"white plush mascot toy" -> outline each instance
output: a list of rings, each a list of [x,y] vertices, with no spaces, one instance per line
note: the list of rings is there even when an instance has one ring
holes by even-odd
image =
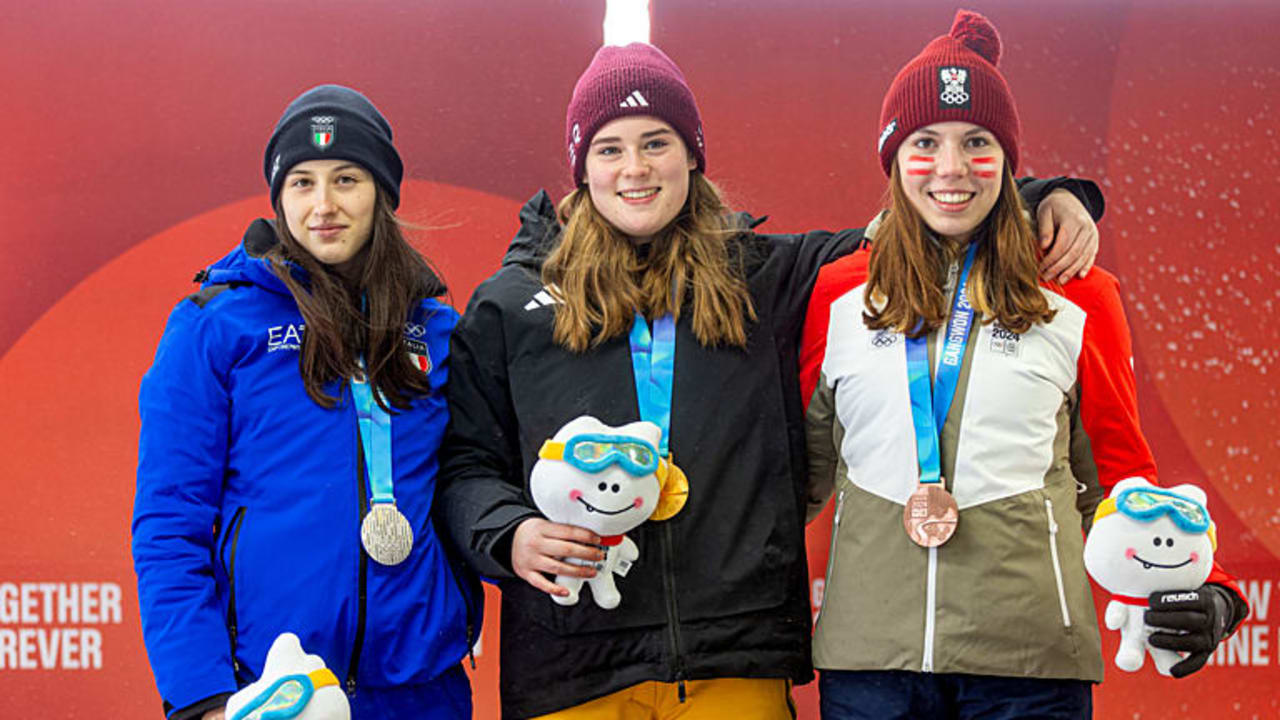
[[[614,428],[591,416],[581,416],[570,421],[542,446],[530,476],[530,489],[536,506],[550,521],[584,527],[602,536],[606,551],[606,558],[596,566],[597,574],[586,581],[598,606],[607,610],[617,607],[622,599],[613,577],[615,573],[623,577],[640,555],[636,544],[624,534],[650,518],[660,519],[659,500],[663,484],[673,473],[673,466],[657,452],[662,431],[653,423],[641,421]],[[584,578],[557,576],[555,582],[569,590],[568,596],[552,596],[561,605],[576,605]],[[567,558],[566,563],[588,564],[575,558]]]
[[[232,696],[226,705],[225,716],[227,720],[350,720],[350,709],[347,699],[336,678],[319,656],[306,654],[302,648],[298,637],[290,632],[277,637],[269,650],[261,677]]]
[[[1142,478],[1130,478],[1117,483],[1110,496],[1099,505],[1084,551],[1085,564],[1090,575],[1114,597],[1105,609],[1106,628],[1121,631],[1121,643],[1115,658],[1116,667],[1129,672],[1140,670],[1149,651],[1158,671],[1167,677],[1171,667],[1183,658],[1175,651],[1152,647],[1145,641],[1153,630],[1143,622],[1148,598],[1152,592],[1194,589],[1202,585],[1211,572],[1216,544],[1215,529],[1206,508],[1206,495],[1201,488],[1187,484],[1166,488],[1154,486]]]

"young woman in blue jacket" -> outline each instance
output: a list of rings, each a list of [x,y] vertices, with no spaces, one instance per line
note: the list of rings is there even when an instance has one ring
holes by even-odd
[[[201,274],[202,289],[175,307],[140,391],[141,434],[133,529],[133,550],[145,643],[168,719],[221,718],[227,697],[260,675],[270,643],[282,632],[296,633],[307,651],[321,656],[349,695],[353,718],[470,718],[470,687],[460,663],[479,632],[480,598],[472,576],[451,565],[430,523],[439,445],[445,426],[448,340],[458,314],[437,299],[446,289],[427,263],[406,241],[395,218],[403,169],[387,122],[364,95],[332,84],[311,89],[288,105],[267,145],[263,164],[276,220],[256,220],[232,252]]]

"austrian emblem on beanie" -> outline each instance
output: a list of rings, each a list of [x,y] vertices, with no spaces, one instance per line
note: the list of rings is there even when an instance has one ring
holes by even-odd
[[[964,109],[970,109],[969,74],[969,69],[961,67],[944,67],[939,70],[939,98],[940,108],[945,109],[955,108]]]
[[[884,172],[888,176],[898,149],[906,137],[920,128],[935,123],[953,121],[965,121],[984,127],[996,136],[1012,169],[1016,172],[1019,161],[1020,122],[1013,97],[1003,76],[997,68],[1002,52],[1001,38],[989,19],[972,11],[958,10],[948,35],[938,36],[898,72],[884,99],[880,117],[880,132],[877,148]]]

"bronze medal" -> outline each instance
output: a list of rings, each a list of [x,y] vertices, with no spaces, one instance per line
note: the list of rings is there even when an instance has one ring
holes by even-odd
[[[925,548],[933,548],[942,545],[952,537],[958,525],[958,505],[942,483],[921,483],[909,497],[904,508],[903,519],[904,529],[913,542]]]
[[[413,532],[406,518],[398,510],[393,503],[375,503],[361,524],[361,542],[370,558],[382,565],[393,566],[403,562],[409,555],[413,545]]]

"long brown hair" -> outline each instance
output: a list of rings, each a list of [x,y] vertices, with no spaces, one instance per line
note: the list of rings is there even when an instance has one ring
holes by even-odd
[[[683,208],[670,225],[652,239],[646,259],[637,254],[632,242],[615,228],[596,209],[585,186],[578,187],[560,202],[557,209],[563,228],[558,246],[549,255],[542,266],[542,279],[561,302],[556,305],[554,341],[572,351],[581,352],[629,330],[636,311],[654,317],[669,313],[678,319],[685,300],[692,296],[692,325],[696,338],[705,346],[746,346],[746,323],[757,318],[747,288],[741,253],[731,251],[729,240],[744,229],[728,211],[717,188],[698,171],[690,172],[688,197]]]
[[[386,194],[378,186],[370,239],[361,252],[366,254],[355,284],[348,283],[329,267],[315,259],[289,232],[281,204],[277,201],[275,229],[280,242],[265,255],[274,273],[285,283],[297,303],[306,325],[299,357],[299,370],[308,394],[318,405],[332,409],[338,399],[325,392],[323,385],[334,380],[350,378],[360,372],[358,361],[362,354],[366,364],[365,373],[379,405],[388,410],[387,403],[396,408],[408,409],[412,397],[432,392],[427,376],[412,364],[404,344],[405,325],[414,306],[423,298],[439,296],[446,290],[435,270],[406,240]],[[305,281],[294,275],[297,268],[305,272]]]
[[[889,328],[916,338],[941,326],[946,320],[949,310],[943,287],[949,265],[963,250],[935,237],[904,193],[896,161],[891,167],[886,212],[873,240],[865,296],[864,322],[871,329]],[[998,201],[976,232],[981,238],[969,282],[969,301],[987,323],[994,320],[1007,330],[1022,334],[1037,322],[1050,323],[1055,314],[1038,285],[1039,246],[1023,207],[1010,167],[1005,163]]]

